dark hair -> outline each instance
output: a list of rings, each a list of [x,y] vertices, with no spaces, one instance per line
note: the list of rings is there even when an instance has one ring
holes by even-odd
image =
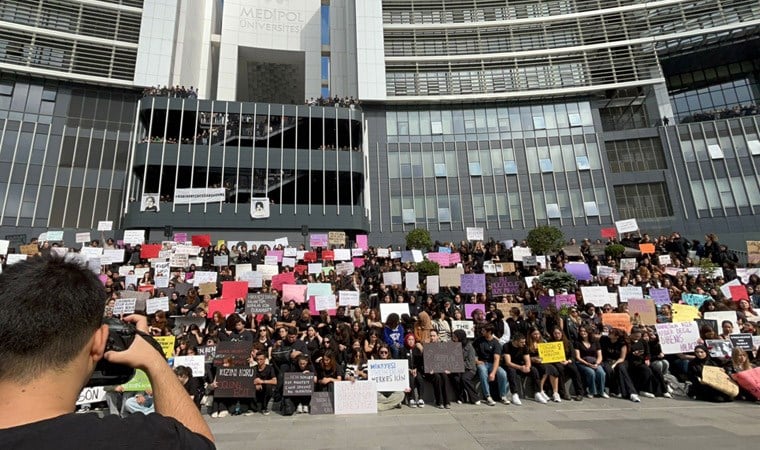
[[[28,382],[36,378],[45,371],[62,369],[78,355],[102,322],[107,294],[103,285],[94,273],[73,260],[66,260],[56,255],[34,257],[7,267],[0,277],[0,380]],[[29,327],[32,323],[32,335]]]
[[[399,315],[396,313],[390,313],[386,319],[386,326],[391,329],[395,329],[398,325],[400,320]]]
[[[192,370],[189,367],[185,366],[178,366],[174,368],[174,372],[177,377],[183,377],[192,378],[193,372],[192,374]]]

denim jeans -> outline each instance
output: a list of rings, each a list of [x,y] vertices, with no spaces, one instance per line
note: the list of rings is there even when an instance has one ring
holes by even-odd
[[[575,363],[583,377],[588,391],[591,394],[596,396],[601,395],[604,391],[606,380],[606,374],[602,366],[599,366],[595,369],[579,363]]]
[[[489,382],[489,375],[493,367],[493,362],[486,362],[477,366],[477,372],[480,379],[482,392],[485,398],[491,397]],[[502,399],[507,399],[508,388],[507,375],[503,368],[499,367],[496,371],[496,380],[498,384],[499,392]]]

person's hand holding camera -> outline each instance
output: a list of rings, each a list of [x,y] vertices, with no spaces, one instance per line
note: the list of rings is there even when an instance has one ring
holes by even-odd
[[[121,351],[107,351],[104,356],[106,360],[112,363],[124,365],[145,371],[149,373],[154,370],[159,366],[163,366],[167,364],[164,356],[160,353],[140,335],[136,334],[134,340],[127,350]],[[149,329],[146,316],[138,315],[130,315],[122,319],[128,323],[132,323],[139,332],[148,333]]]

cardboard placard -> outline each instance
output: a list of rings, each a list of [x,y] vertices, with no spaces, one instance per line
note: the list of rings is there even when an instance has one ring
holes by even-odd
[[[654,300],[648,299],[630,299],[628,302],[628,312],[633,319],[638,314],[639,321],[643,325],[654,325],[657,323],[656,314],[656,309]]]
[[[401,317],[405,314],[409,314],[409,303],[382,303],[379,305],[381,316],[381,321],[384,322],[386,321],[388,316],[392,313],[396,313]]]
[[[672,310],[672,322],[690,322],[701,317],[701,314],[697,308],[693,306],[680,304],[672,304],[671,308]]]
[[[356,291],[339,291],[339,295],[338,304],[340,306],[360,306],[360,292]]]
[[[154,340],[160,345],[166,358],[170,358],[173,356],[174,352],[176,337],[174,336],[153,336]]]
[[[23,245],[19,245],[20,253],[26,255],[30,255],[32,256],[38,253],[39,250],[37,244],[32,243],[34,244]]]
[[[639,227],[637,223],[636,219],[629,219],[625,220],[620,220],[615,222],[615,226],[619,234],[628,233],[638,231]]]
[[[459,287],[461,282],[461,276],[464,272],[464,270],[461,266],[456,268],[441,268],[439,271],[439,283],[441,287]]]
[[[518,278],[510,276],[511,277],[497,277],[490,283],[492,295],[496,296],[499,295],[515,295],[519,294],[520,290],[520,282]]]
[[[464,372],[464,359],[461,344],[456,342],[441,342],[437,343],[430,343],[424,344],[423,356],[425,371],[427,373],[443,373],[447,371],[450,373],[460,373]]]
[[[739,387],[733,380],[722,368],[705,365],[702,370],[702,383],[707,385],[733,398],[739,394]]]
[[[314,374],[309,372],[305,373],[297,372],[285,372],[283,380],[283,395],[287,397],[290,396],[311,396],[314,390]]]
[[[732,377],[738,384],[740,386],[752,395],[756,400],[760,400],[760,367],[748,370],[747,370],[734,374]]]
[[[150,298],[146,300],[146,314],[155,314],[158,310],[168,312],[169,308],[169,297],[159,297],[157,298]]]
[[[346,381],[334,382],[334,411],[335,415],[361,414],[377,414],[377,389],[376,384],[372,381],[360,381],[354,382]]]
[[[581,288],[583,299],[584,304],[590,303],[597,307],[601,307],[610,302],[609,294],[607,288],[603,286],[599,286],[589,287],[583,286]]]
[[[460,277],[460,293],[467,294],[486,293],[486,285],[485,274],[462,274]]]
[[[284,286],[283,284],[282,302],[286,303],[292,300],[299,304],[306,302],[307,285],[293,285],[285,284]]]

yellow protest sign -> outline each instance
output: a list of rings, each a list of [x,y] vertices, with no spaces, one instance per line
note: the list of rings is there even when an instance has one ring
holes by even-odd
[[[175,336],[157,336],[153,338],[161,345],[164,354],[167,359],[173,356],[175,344]]]
[[[695,307],[690,305],[678,304],[673,303],[671,306],[673,318],[672,317],[672,322],[687,322],[692,321],[701,317],[699,310]]]
[[[148,378],[146,373],[141,370],[137,369],[133,378],[122,386],[125,392],[140,392],[152,389],[151,388],[151,384]]]
[[[566,360],[564,346],[562,340],[557,342],[543,343],[538,343],[538,352],[543,364],[559,362]]]

